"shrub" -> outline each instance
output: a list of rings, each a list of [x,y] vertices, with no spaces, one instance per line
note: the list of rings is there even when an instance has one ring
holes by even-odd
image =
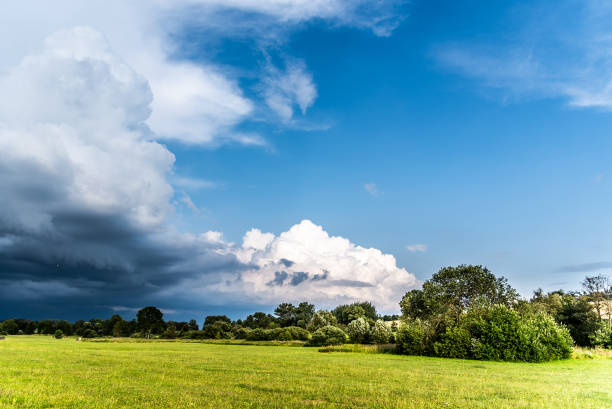
[[[256,341],[265,341],[270,340],[270,330],[266,330],[261,328],[256,328],[248,333],[246,338],[247,340]]]
[[[371,341],[376,344],[385,344],[389,343],[391,334],[391,329],[386,325],[384,321],[380,320],[377,320],[371,330],[370,337]]]
[[[84,331],[82,335],[83,338],[94,338],[98,336],[98,335],[95,331],[91,329],[88,329]]]
[[[347,339],[347,336],[344,331],[337,327],[328,325],[319,329],[313,333],[311,338],[308,343],[309,346],[319,346],[338,345],[346,343]]]
[[[370,330],[370,326],[364,318],[360,317],[350,322],[347,327],[347,331],[350,338],[351,342],[356,343],[366,343]]]
[[[470,333],[462,327],[448,327],[445,331],[433,345],[433,349],[436,356],[451,358],[466,358],[470,357],[471,341]]]
[[[237,328],[234,333],[234,338],[239,339],[247,339],[248,335],[252,330],[249,328],[239,327],[241,328]]]
[[[246,340],[259,341],[269,341],[273,340],[278,341],[287,341],[300,340],[305,341],[309,339],[309,332],[302,328],[294,326],[271,329],[264,329],[258,328],[253,330],[245,331],[244,335]]]
[[[468,326],[473,339],[471,349],[473,358],[478,359],[512,361],[539,362],[570,358],[573,342],[568,330],[564,327],[557,324],[552,317],[545,313],[527,314],[521,314],[504,306],[499,305],[472,312]]]
[[[413,355],[426,355],[429,349],[428,346],[428,340],[426,334],[426,325],[418,319],[414,320],[411,320],[401,324],[396,335],[396,341],[398,345],[398,350],[404,354]]]
[[[232,336],[231,332],[231,328],[230,324],[224,321],[215,321],[214,323],[205,325],[202,330],[205,338],[212,339],[228,339]]]
[[[54,336],[57,339],[62,339],[64,335],[62,331],[62,330],[57,329],[59,330],[57,330],[55,331]]]

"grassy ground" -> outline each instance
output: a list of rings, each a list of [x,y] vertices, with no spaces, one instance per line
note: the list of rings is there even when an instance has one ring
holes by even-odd
[[[612,408],[612,359],[580,359],[541,364],[502,363],[399,356],[389,354],[321,353],[315,348],[167,342],[147,343],[78,342],[73,338],[58,340],[43,336],[12,336],[0,342],[0,408],[289,408],[321,407],[332,408]]]

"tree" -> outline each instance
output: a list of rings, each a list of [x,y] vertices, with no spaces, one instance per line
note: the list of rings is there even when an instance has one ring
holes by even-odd
[[[375,307],[369,302],[362,302],[346,305],[341,305],[337,307],[332,311],[336,317],[338,322],[345,325],[356,319],[361,318],[366,318],[372,322],[373,322],[377,319],[377,315]]]
[[[307,302],[301,302],[296,309],[295,313],[296,317],[295,318],[295,325],[302,328],[306,328],[312,319],[315,311],[315,306]]]
[[[188,329],[193,331],[197,331],[199,328],[197,323],[195,319],[191,319],[188,324]]]
[[[391,336],[391,329],[386,325],[384,321],[378,319],[373,327],[372,325],[370,336],[371,341],[376,344],[385,344],[389,343],[389,340]]]
[[[139,310],[137,313],[137,319],[138,325],[141,331],[142,331],[146,338],[150,338],[152,334],[163,332],[164,328],[163,313],[157,308],[152,306],[148,306]]]
[[[602,319],[602,309],[606,308],[607,294],[608,290],[611,285],[610,281],[608,277],[600,274],[601,275],[588,277],[581,283],[584,290],[584,294],[589,302],[592,304],[600,320]]]
[[[113,327],[112,331],[112,335],[115,337],[128,337],[130,334],[130,330],[128,322],[122,319],[123,320],[117,321],[116,321]]]
[[[297,309],[293,304],[289,303],[281,303],[275,308],[274,313],[281,327],[284,327],[294,325],[296,321],[296,317]]]
[[[207,326],[211,325],[216,322],[224,322],[228,324],[231,324],[231,319],[225,315],[214,315],[210,316],[206,316],[203,325],[203,329]]]
[[[333,313],[326,310],[319,310],[314,313],[313,317],[309,324],[308,329],[309,331],[314,332],[320,328],[329,325],[333,325],[333,326],[337,325],[337,320]]]
[[[353,343],[366,343],[370,330],[370,326],[363,316],[350,322],[347,327],[347,332],[350,338]]]
[[[431,320],[435,315],[440,322],[450,317],[458,321],[459,316],[477,303],[484,306],[499,305],[511,306],[518,298],[518,293],[509,285],[504,277],[497,278],[485,267],[478,265],[459,265],[459,266],[442,268],[423,284],[423,290],[414,290],[406,294],[400,303],[401,308],[405,317],[413,319],[418,318]]]
[[[54,336],[57,339],[61,339],[63,338],[64,334],[62,331],[62,330],[59,329],[55,331]]]
[[[268,328],[272,327],[275,321],[275,317],[269,314],[262,312],[255,312],[254,314],[250,315],[244,320],[243,325],[252,329],[261,328]]]

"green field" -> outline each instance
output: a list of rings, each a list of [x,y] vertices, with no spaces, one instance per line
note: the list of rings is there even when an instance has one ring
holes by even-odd
[[[612,359],[572,360],[542,364],[502,363],[362,353],[320,353],[316,348],[211,344],[173,342],[127,343],[78,342],[73,338],[58,340],[45,336],[12,336],[0,342],[0,408],[302,408],[306,407],[349,408],[612,408]]]

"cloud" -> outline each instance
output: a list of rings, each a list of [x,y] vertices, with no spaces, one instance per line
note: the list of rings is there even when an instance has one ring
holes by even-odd
[[[303,116],[314,102],[317,96],[317,91],[313,81],[312,75],[306,71],[305,65],[302,61],[296,60],[291,62],[287,62],[285,70],[281,71],[269,63],[267,69],[267,75],[264,81],[264,97],[267,104],[271,110],[275,112],[282,121],[288,122],[294,117],[294,106],[298,105]]]
[[[612,30],[609,25],[612,9],[606,2],[591,0],[580,2],[565,0],[555,4],[553,12],[549,2],[536,1],[509,14],[518,20],[511,20],[506,26],[520,28],[504,32],[490,42],[443,44],[435,48],[433,56],[443,65],[464,75],[480,80],[487,87],[497,89],[504,93],[504,98],[564,98],[571,107],[595,107],[607,110],[612,109],[612,58],[608,51],[612,46]]]
[[[373,196],[377,196],[379,193],[379,192],[375,183],[366,183],[365,185],[364,183],[364,188],[369,194]]]
[[[399,267],[394,257],[373,248],[365,248],[352,243],[348,239],[329,235],[322,227],[305,220],[277,236],[254,229],[246,233],[241,247],[230,250],[242,263],[249,267],[237,274],[227,274],[220,282],[202,281],[187,279],[179,289],[171,290],[171,294],[189,292],[204,294],[224,294],[226,299],[239,299],[257,304],[267,305],[283,301],[294,302],[308,300],[322,306],[332,306],[340,303],[360,300],[372,302],[385,311],[398,311],[398,301],[405,292],[420,285],[414,275]]]
[[[558,268],[555,272],[561,273],[584,272],[589,272],[596,271],[604,269],[612,269],[612,262],[607,262],[594,262],[572,265],[568,265]]]
[[[146,304],[197,309],[201,305],[226,305],[231,302],[269,302],[286,297],[279,287],[292,287],[291,296],[324,300],[386,297],[396,310],[398,289],[414,284],[414,277],[396,266],[394,258],[374,249],[365,249],[321,232],[333,243],[348,243],[325,256],[320,266],[297,257],[290,251],[260,268],[259,264],[272,247],[284,248],[281,240],[296,228],[279,237],[253,230],[244,237],[242,248],[225,241],[221,232],[188,233],[180,231],[170,223],[180,201],[193,210],[198,209],[185,191],[214,187],[208,181],[174,176],[175,155],[158,140],[174,139],[185,143],[215,146],[221,143],[266,144],[261,136],[236,130],[253,114],[255,101],[245,96],[237,78],[211,62],[181,60],[159,20],[166,10],[169,20],[182,18],[170,12],[189,3],[98,1],[84,3],[60,0],[56,3],[35,2],[37,13],[30,12],[34,4],[10,3],[0,15],[0,126],[0,259],[0,299],[11,299],[14,303],[0,305],[0,313],[14,313],[20,305],[27,311],[55,311],[60,316],[68,311],[107,311],[116,306],[132,309]],[[316,89],[304,65],[293,62],[278,72],[272,89],[287,94],[292,106],[305,112],[316,98]],[[281,286],[265,286],[281,271],[288,273]],[[345,263],[359,269],[357,276],[347,273]],[[286,90],[286,83],[295,85],[295,92]]]
[[[175,156],[164,146],[150,139],[146,122],[152,97],[147,81],[113,53],[102,35],[90,28],[80,27],[58,32],[48,38],[42,51],[28,56],[0,78],[0,148],[4,153],[0,158],[0,208],[0,277],[2,296],[13,298],[15,294],[28,298],[50,299],[69,296],[74,299],[104,301],[125,293],[137,300],[186,276],[206,274],[219,268],[234,269],[240,264],[234,257],[220,250],[227,246],[216,232],[193,235],[178,233],[166,220],[175,210],[170,203],[174,193],[168,182]]]
[[[14,65],[52,33],[76,26],[88,26],[102,33],[125,64],[146,78],[153,98],[147,108],[151,110],[145,122],[155,134],[155,138],[176,141],[191,145],[217,146],[221,144],[232,143],[255,146],[267,146],[268,142],[262,135],[241,131],[241,125],[253,120],[261,121],[260,107],[265,101],[278,116],[268,116],[266,120],[286,122],[291,118],[294,104],[304,113],[316,99],[316,88],[303,63],[295,62],[288,64],[285,70],[266,73],[259,81],[268,90],[261,102],[241,86],[242,75],[252,79],[254,73],[241,73],[242,67],[228,67],[215,62],[201,50],[196,61],[185,53],[180,40],[186,37],[191,41],[210,43],[242,35],[249,26],[245,37],[255,50],[279,49],[294,29],[311,20],[326,21],[332,24],[370,30],[379,35],[389,35],[402,19],[402,3],[394,0],[375,1],[353,0],[282,1],[270,0],[253,1],[247,0],[224,1],[216,0],[137,0],[128,2],[117,0],[92,0],[85,3],[74,0],[59,0],[55,2],[38,1],[12,2],[4,6],[0,18],[0,49],[4,50],[0,62],[0,72]],[[267,44],[270,37],[276,38],[271,46]],[[200,35],[184,31],[199,30]]]
[[[428,247],[424,244],[410,244],[412,245],[407,245],[406,248],[409,252],[426,252]]]

